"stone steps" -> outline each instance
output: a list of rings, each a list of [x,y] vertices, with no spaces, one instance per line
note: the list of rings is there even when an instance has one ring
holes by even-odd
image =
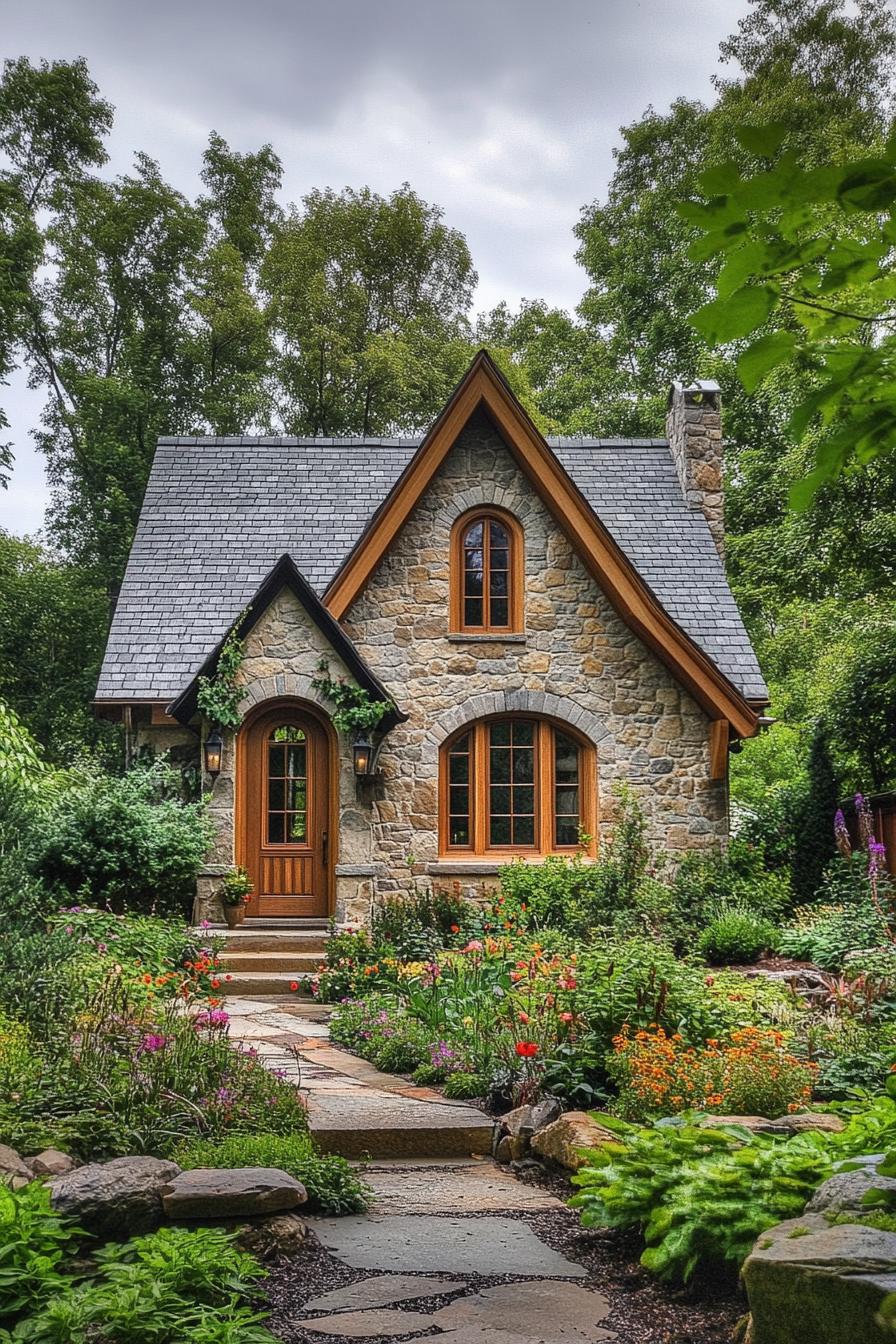
[[[322,953],[314,951],[243,949],[232,949],[227,947],[221,955],[221,963],[227,971],[234,973],[272,972],[287,975],[316,972],[322,961]]]
[[[228,995],[238,996],[242,995],[253,999],[260,996],[289,996],[294,993],[310,995],[310,985],[313,975],[311,971],[300,971],[288,973],[281,971],[243,971],[234,972],[226,971],[231,977],[226,983],[226,991]],[[295,982],[298,986],[298,991],[292,991],[291,986]]]

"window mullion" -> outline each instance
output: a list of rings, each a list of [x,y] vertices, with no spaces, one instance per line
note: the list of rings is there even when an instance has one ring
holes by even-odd
[[[553,758],[551,748],[551,728],[545,721],[539,721],[538,726],[538,759],[537,763],[538,785],[536,804],[538,808],[539,848],[541,853],[550,853],[553,848]]]
[[[488,822],[488,771],[487,748],[487,725],[480,722],[475,725],[472,743],[473,753],[472,767],[474,787],[471,801],[474,807],[473,824],[474,852],[479,855],[485,853]]]

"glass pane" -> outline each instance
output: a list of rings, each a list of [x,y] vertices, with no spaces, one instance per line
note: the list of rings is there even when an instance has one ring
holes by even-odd
[[[268,802],[269,809],[274,810],[282,810],[285,804],[284,781],[281,779],[273,779],[269,781]]]
[[[489,524],[490,542],[492,548],[500,547],[507,548],[509,544],[507,530],[502,524],[492,519]]]
[[[534,744],[534,730],[535,726],[532,720],[512,720],[513,742],[515,746]]]
[[[303,778],[306,774],[306,749],[304,743],[287,747],[287,772],[289,776]]]
[[[288,825],[288,838],[291,843],[301,843],[305,841],[306,837],[306,814],[303,812],[287,813]]]
[[[492,746],[505,745],[509,745],[511,738],[511,727],[510,723],[506,721],[492,724],[490,728],[490,738]]]
[[[529,846],[534,844],[534,817],[518,817],[514,818],[513,827],[513,843],[516,845],[524,845]]]
[[[578,842],[578,834],[579,826],[578,819],[571,819],[558,817],[556,825],[556,845],[561,846],[575,846]]]
[[[578,789],[574,787],[558,787],[556,791],[555,808],[558,815],[578,817],[579,812],[578,795]]]
[[[568,737],[558,731],[555,735],[555,773],[557,783],[578,783],[579,752],[578,745]]]
[[[492,785],[490,792],[490,805],[492,813],[501,814],[508,814],[512,811],[511,802],[511,789],[509,786],[497,785]]]
[[[515,783],[534,783],[534,750],[530,748],[515,748],[513,754],[513,778]]]
[[[490,755],[490,779],[492,783],[510,783],[511,754],[509,749],[501,748],[492,748]]]
[[[464,537],[464,543],[465,547],[481,547],[483,540],[483,523],[480,521],[471,525],[467,530]]]
[[[284,839],[284,816],[280,813],[271,813],[268,817],[268,843],[283,843]]]
[[[449,758],[449,781],[453,784],[469,784],[470,778],[470,758],[465,752],[454,749]]]
[[[534,811],[534,788],[531,786],[515,786],[513,792],[513,811],[517,814],[532,814]]]
[[[469,809],[469,789],[464,785],[451,785],[449,792],[449,810],[452,817],[466,816]]]
[[[284,773],[285,761],[285,749],[281,746],[269,746],[268,751],[268,770],[269,778],[274,777],[282,777]]]
[[[466,598],[464,605],[464,624],[468,627],[476,627],[483,625],[483,603],[481,598]]]
[[[508,626],[508,603],[506,598],[492,599],[490,611],[490,622],[491,626],[496,628]]]
[[[292,809],[298,811],[305,811],[307,803],[307,786],[305,780],[292,780],[289,786],[289,804]]]
[[[506,598],[508,593],[507,580],[508,576],[505,570],[496,570],[493,568],[490,574],[490,593],[493,600],[499,598]]]
[[[451,818],[449,830],[450,832],[450,844],[458,846],[467,845],[470,843],[469,823],[467,818]]]
[[[511,821],[509,817],[497,817],[493,816],[490,821],[490,844],[493,846],[510,845],[511,841]]]
[[[483,576],[481,571],[468,569],[465,573],[465,595],[469,598],[481,598],[483,593]]]

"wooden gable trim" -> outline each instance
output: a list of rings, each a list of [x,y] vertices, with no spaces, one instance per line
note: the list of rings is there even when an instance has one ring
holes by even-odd
[[[711,722],[709,735],[710,757],[710,779],[718,780],[727,778],[729,744],[730,740],[729,723],[724,719],[719,719]]]
[[[367,664],[348,635],[317,595],[300,572],[289,554],[284,554],[273,567],[241,615],[228,629],[181,692],[167,707],[166,713],[179,723],[188,724],[198,710],[197,701],[200,677],[214,675],[223,646],[233,629],[241,640],[248,634],[278,595],[286,588],[290,590],[362,689],[366,690],[374,699],[388,701],[392,707],[381,720],[380,731],[386,731],[408,717],[394,703],[393,698]]]
[[[515,397],[487,352],[480,350],[451,399],[324,594],[324,603],[336,620],[342,620],[372,575],[473,413],[483,407],[539,495],[623,620],[659,657],[713,719],[727,719],[735,736],[748,737],[755,733],[758,719],[753,707],[666,611],[599,519]]]

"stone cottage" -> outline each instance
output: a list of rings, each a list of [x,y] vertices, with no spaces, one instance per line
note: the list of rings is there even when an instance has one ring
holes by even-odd
[[[625,780],[645,811],[653,844],[672,852],[723,847],[728,835],[727,761],[730,745],[754,733],[768,693],[723,571],[722,441],[718,387],[708,383],[670,388],[666,439],[542,438],[488,355],[482,351],[423,439],[161,438],[108,641],[96,698],[98,712],[123,719],[131,752],[151,746],[201,769],[217,829],[216,847],[199,892],[206,906],[222,871],[244,863],[255,885],[249,916],[365,919],[373,901],[424,879],[479,888],[512,856],[536,863],[548,854],[595,856],[613,825],[613,787]],[[222,646],[230,634],[243,653],[234,677],[240,726],[222,731],[199,710],[201,686],[215,683]],[[334,729],[334,683],[343,682],[378,725],[347,732]]]

